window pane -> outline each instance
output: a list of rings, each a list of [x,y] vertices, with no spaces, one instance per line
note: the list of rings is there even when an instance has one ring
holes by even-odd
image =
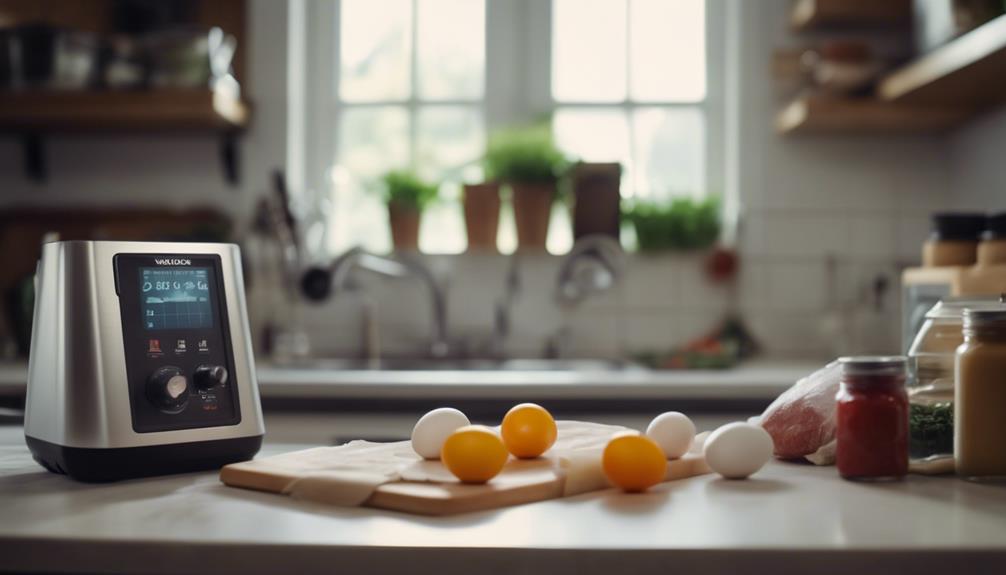
[[[552,33],[552,95],[558,101],[607,102],[620,101],[626,99],[626,25],[627,15],[626,0],[553,0]]]
[[[415,158],[416,168],[423,176],[444,183],[441,187],[441,201],[433,204],[424,213],[420,236],[420,249],[427,253],[460,253],[466,248],[460,185],[464,174],[481,155],[485,139],[481,114],[478,108],[466,106],[430,106],[419,108],[417,115],[417,144]]]
[[[410,69],[412,0],[342,0],[340,20],[340,97],[346,101],[371,101],[407,99],[410,95]]]
[[[591,108],[562,108],[556,111],[553,121],[554,132],[557,145],[565,152],[584,161],[597,162],[629,161],[630,150],[627,120],[625,112],[618,108],[595,109]]]
[[[347,170],[348,176],[357,180],[366,181],[378,177],[389,169],[409,165],[409,121],[406,108],[398,106],[370,106],[361,108],[351,107],[343,110],[338,127],[338,150],[337,164]]]
[[[623,167],[622,193],[626,195],[626,189],[631,183],[632,163],[628,119],[626,111],[615,107],[602,109],[588,108],[562,108],[556,111],[553,120],[553,126],[556,142],[560,149],[574,158],[589,162],[620,162]]]
[[[705,0],[630,0],[630,97],[635,100],[650,101],[701,101],[705,96]]]
[[[640,197],[665,198],[675,195],[689,195],[702,198],[708,192],[705,188],[705,135],[704,118],[700,110],[692,108],[639,108],[633,114],[633,129],[635,158],[634,175],[634,193]]]
[[[460,180],[464,169],[478,160],[482,153],[485,139],[480,111],[476,107],[446,106],[421,107],[417,116],[417,146],[415,158],[415,165],[422,175],[429,178]]]
[[[418,92],[420,98],[437,100],[450,99],[479,99],[483,96],[485,49],[485,9],[484,0],[418,0],[417,42]]]
[[[338,133],[337,161],[332,171],[332,198],[334,207],[330,232],[330,244],[333,249],[342,250],[358,245],[378,252],[390,250],[391,245],[387,220],[387,211],[374,187],[376,180],[387,170],[408,165],[409,157],[408,141],[409,125],[408,114],[404,107],[383,106],[343,109],[337,129]]]

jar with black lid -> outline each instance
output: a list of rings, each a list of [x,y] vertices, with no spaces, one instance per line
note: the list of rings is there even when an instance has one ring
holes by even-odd
[[[986,227],[986,215],[978,213],[945,212],[932,215],[932,231],[923,248],[923,265],[929,267],[956,266],[968,266],[976,264],[978,243]]]
[[[1002,212],[987,217],[986,229],[977,248],[977,264],[982,265],[1006,265],[1006,212]]]

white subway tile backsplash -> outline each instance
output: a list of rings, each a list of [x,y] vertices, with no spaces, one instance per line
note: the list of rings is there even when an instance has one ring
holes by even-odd
[[[766,308],[769,304],[770,287],[769,283],[771,263],[763,258],[749,257],[741,259],[739,273],[736,285],[727,297],[731,303],[742,310],[759,309]]]
[[[753,256],[765,255],[767,251],[766,237],[767,233],[767,224],[765,212],[752,210],[742,215],[740,219],[736,249],[742,254],[746,256]]]
[[[623,283],[624,301],[626,306],[631,307],[665,308],[674,306],[679,295],[679,290],[676,286],[678,269],[677,260],[666,256],[643,256],[630,256]]]
[[[900,214],[896,220],[897,238],[897,257],[904,262],[916,264],[920,263],[923,244],[930,232],[930,218],[926,215]]]
[[[582,311],[568,315],[564,324],[569,330],[565,335],[563,342],[568,347],[564,350],[569,357],[586,357],[616,359],[624,357],[626,351],[624,345],[626,338],[626,319],[623,314],[599,311],[594,312]]]
[[[725,308],[728,300],[729,288],[725,283],[714,282],[709,278],[705,267],[708,254],[704,253],[697,257],[680,260],[675,270],[680,291],[680,296],[676,302],[684,309],[697,310],[721,310]]]
[[[764,352],[773,356],[818,358],[822,359],[833,357],[831,346],[823,330],[821,316],[813,313],[802,314],[771,312],[760,312],[747,315],[749,326]]]
[[[803,311],[822,310],[828,303],[829,287],[826,283],[825,266],[821,261],[811,263],[797,262],[779,262],[771,264],[768,268],[769,303],[772,309],[779,310],[796,310]]]
[[[851,248],[850,253],[855,256],[873,260],[881,259],[890,260],[895,256],[897,243],[897,229],[896,220],[893,214],[884,214],[880,215],[856,215],[851,218]]]
[[[767,252],[775,256],[821,256],[829,254],[846,254],[850,247],[850,219],[842,215],[827,215],[792,213],[785,211],[777,211],[770,214],[767,219],[766,242]]]
[[[679,321],[677,321],[678,315],[670,310],[662,309],[656,309],[643,312],[629,310],[625,313],[626,321],[626,335],[625,346],[630,350],[641,352],[664,351],[678,345],[682,338]]]

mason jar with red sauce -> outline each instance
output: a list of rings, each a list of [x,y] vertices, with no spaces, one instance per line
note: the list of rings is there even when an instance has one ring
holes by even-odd
[[[840,389],[837,395],[837,465],[840,475],[847,479],[877,481],[902,479],[907,473],[909,460],[909,406],[906,388],[906,358],[902,356],[882,357],[841,357],[842,377]]]

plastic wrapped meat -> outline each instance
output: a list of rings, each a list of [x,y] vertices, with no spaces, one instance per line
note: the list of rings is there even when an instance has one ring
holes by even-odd
[[[835,463],[836,399],[841,377],[841,366],[836,360],[802,379],[783,393],[765,410],[760,419],[760,424],[773,438],[775,457],[782,459],[793,459],[804,458],[818,465],[829,465]]]

